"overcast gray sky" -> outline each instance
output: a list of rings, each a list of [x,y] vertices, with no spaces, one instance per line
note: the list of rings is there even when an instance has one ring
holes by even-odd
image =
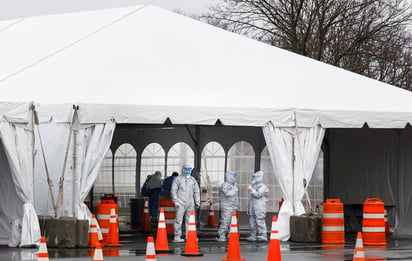
[[[191,14],[201,13],[203,11],[207,10],[207,7],[222,1],[223,0],[0,0],[0,20],[31,16],[51,14],[71,12],[88,10],[106,8],[143,4],[151,4],[173,10],[178,10],[184,13]]]

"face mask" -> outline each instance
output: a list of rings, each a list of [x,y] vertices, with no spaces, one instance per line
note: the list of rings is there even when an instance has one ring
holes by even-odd
[[[186,175],[190,175],[192,170],[192,168],[188,168],[184,167],[183,169],[183,173]]]
[[[259,176],[253,175],[252,176],[252,182],[255,182],[259,180]]]
[[[235,172],[231,172],[230,174],[232,178],[232,180],[235,184],[236,182],[236,178],[237,174]]]

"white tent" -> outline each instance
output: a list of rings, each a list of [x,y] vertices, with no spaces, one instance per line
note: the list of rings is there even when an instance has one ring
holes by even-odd
[[[403,128],[412,121],[412,93],[344,70],[255,41],[153,6],[134,6],[112,9],[14,19],[0,22],[0,87],[2,101],[34,101],[40,105],[41,130],[46,140],[48,157],[58,158],[50,168],[57,180],[64,167],[74,166],[73,174],[65,180],[65,204],[63,214],[87,217],[82,201],[92,185],[102,158],[110,144],[115,123],[164,123],[168,117],[174,124],[199,124],[214,125],[218,119],[225,125],[262,127],[274,167],[286,201],[280,212],[281,238],[289,238],[288,216],[302,213],[303,183],[296,180],[310,179],[323,136],[325,128],[360,128],[366,123],[373,128]],[[80,105],[74,120],[80,136],[71,150],[76,150],[77,161],[64,164],[66,140],[71,126],[73,111],[72,104]],[[297,160],[292,164],[293,150]],[[35,166],[41,171],[41,161]],[[93,148],[95,154],[86,148]]]

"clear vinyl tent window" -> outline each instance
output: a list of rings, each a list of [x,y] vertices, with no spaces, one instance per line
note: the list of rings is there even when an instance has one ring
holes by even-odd
[[[202,191],[208,190],[207,197],[205,201],[210,201],[214,204],[214,209],[218,209],[219,205],[219,189],[221,185],[224,181],[225,161],[225,152],[222,146],[217,142],[210,142],[202,149],[201,170],[201,187]]]
[[[279,202],[282,197],[282,192],[277,178],[275,175],[274,169],[268,151],[267,146],[265,146],[261,153],[260,165],[261,169],[264,173],[264,177],[263,181],[269,189],[269,195],[267,209],[268,212],[278,212],[279,208]]]
[[[183,142],[179,142],[172,146],[168,152],[167,161],[167,170],[168,176],[172,174],[172,172],[176,172],[180,174],[181,174],[181,169],[184,164],[188,164],[192,167],[194,167],[194,153],[192,149],[191,149],[189,145]]]
[[[112,186],[113,182],[112,175],[112,168],[113,154],[111,150],[109,149],[105,156],[103,160],[102,165],[99,170],[99,173],[94,184],[93,189],[93,209],[95,209],[100,202],[101,198],[105,194],[112,194],[113,192]]]
[[[130,198],[135,198],[136,194],[135,184],[136,180],[136,158],[137,154],[133,146],[127,143],[123,144],[116,150],[114,158],[114,176],[115,196],[117,196],[119,211],[120,214],[124,213],[129,211],[128,203]]]
[[[283,197],[281,189],[278,180],[275,175],[274,171],[267,148],[266,146],[261,153],[261,170],[265,172],[264,181],[269,189],[269,194],[268,211],[273,212],[279,212],[279,202]],[[314,212],[317,205],[322,206],[323,202],[323,191],[324,187],[323,180],[323,153],[324,152],[320,151],[312,176],[307,189],[312,206]],[[301,200],[307,212],[309,210],[309,205],[307,202],[305,194]]]
[[[227,160],[227,170],[231,170],[237,172],[237,183],[239,190],[239,211],[246,211],[249,197],[248,191],[248,187],[251,183],[251,177],[254,172],[255,154],[253,147],[249,143],[244,141],[241,141],[234,144],[230,149],[228,153]]]
[[[162,178],[166,177],[164,176],[165,165],[165,152],[163,148],[160,144],[156,143],[152,143],[147,145],[143,151],[141,157],[140,180],[140,190],[143,185],[148,175],[154,174],[154,172],[158,171],[162,172]]]

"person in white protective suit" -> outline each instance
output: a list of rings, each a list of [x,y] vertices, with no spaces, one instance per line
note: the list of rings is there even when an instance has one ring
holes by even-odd
[[[267,205],[268,197],[268,190],[267,186],[263,182],[263,178],[264,174],[261,170],[252,175],[252,185],[249,185],[249,203],[248,207],[249,219],[251,230],[251,235],[246,239],[249,241],[254,241],[267,242],[267,237],[266,214]]]
[[[182,167],[182,173],[173,180],[171,188],[171,196],[175,206],[176,215],[174,225],[174,229],[175,237],[174,242],[185,242],[181,237],[182,233],[181,227],[182,227],[183,218],[185,215],[185,220],[186,234],[187,234],[190,215],[190,211],[196,207],[200,207],[200,191],[199,186],[195,179],[191,175],[192,167],[186,164]]]
[[[227,236],[230,230],[231,218],[233,212],[237,211],[239,203],[238,200],[238,189],[236,186],[236,178],[237,174],[232,171],[227,171],[225,175],[225,182],[221,186],[219,192],[219,204],[221,213],[220,224],[218,231],[218,236],[215,241],[220,241],[222,242],[227,241]]]

